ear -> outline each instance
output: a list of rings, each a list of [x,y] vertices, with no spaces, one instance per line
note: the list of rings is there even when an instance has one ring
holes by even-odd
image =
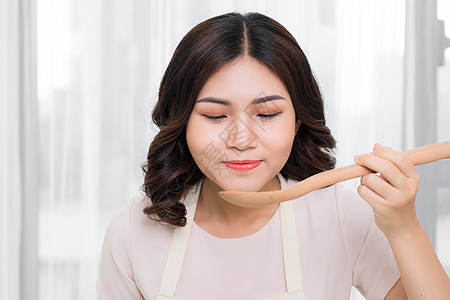
[[[295,133],[297,133],[299,128],[302,123],[301,120],[298,120],[296,123],[295,129]]]

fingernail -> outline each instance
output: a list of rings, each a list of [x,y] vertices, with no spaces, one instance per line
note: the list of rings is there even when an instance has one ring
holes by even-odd
[[[358,161],[361,156],[361,154],[358,154],[354,156],[354,160],[356,163],[357,159]]]

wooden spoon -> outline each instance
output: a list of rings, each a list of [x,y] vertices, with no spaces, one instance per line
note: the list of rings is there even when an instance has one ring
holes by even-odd
[[[330,170],[319,173],[307,178],[288,188],[281,190],[265,192],[246,192],[224,191],[219,192],[220,197],[233,204],[246,207],[260,207],[283,202],[289,200],[295,199],[315,190],[321,188],[343,181],[359,177],[375,172],[367,168],[355,164],[348,166]],[[420,165],[436,161],[441,159],[450,158],[450,141],[424,146],[409,150],[404,152],[411,161],[416,165]]]

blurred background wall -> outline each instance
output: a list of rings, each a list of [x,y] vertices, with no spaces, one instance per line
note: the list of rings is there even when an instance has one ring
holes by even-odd
[[[110,218],[138,194],[142,179],[141,164],[145,161],[147,149],[157,129],[150,121],[150,114],[156,101],[159,82],[177,44],[190,28],[207,18],[230,11],[248,12],[257,11],[275,18],[293,34],[308,57],[325,98],[328,124],[338,142],[337,153],[338,167],[352,164],[354,154],[370,152],[376,142],[401,150],[450,139],[450,50],[443,51],[450,41],[444,37],[444,28],[450,36],[450,0],[342,0],[214,1],[192,0],[0,0],[0,267],[0,299],[78,300],[97,299],[95,285],[104,231]],[[446,270],[450,273],[450,162],[442,161],[419,168],[421,183],[417,203],[420,218]],[[358,180],[344,183],[354,190]],[[447,20],[446,26],[436,19]],[[356,291],[352,297],[359,299]]]

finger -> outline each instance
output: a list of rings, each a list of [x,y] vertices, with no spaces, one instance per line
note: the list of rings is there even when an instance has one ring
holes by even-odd
[[[360,183],[368,188],[380,196],[385,199],[388,199],[392,197],[392,195],[396,194],[396,188],[394,187],[388,182],[383,178],[376,174],[372,173],[361,177]]]
[[[376,172],[381,174],[389,183],[396,187],[401,187],[404,176],[400,171],[395,164],[388,160],[382,157],[378,156],[374,154],[367,154],[365,155],[355,156],[355,162],[360,165],[364,166]],[[383,149],[378,151],[384,151]]]
[[[376,143],[375,145],[374,143],[373,150],[373,151],[377,151],[383,149],[391,149],[393,148],[383,146],[383,145]]]
[[[413,163],[407,156],[405,153],[391,150],[385,148],[374,152],[375,155],[390,161],[395,164],[399,171],[405,175],[406,177],[414,179],[418,178],[418,174]]]
[[[360,185],[357,189],[359,195],[371,206],[374,211],[378,209],[379,207],[383,207],[386,203],[386,200],[368,187],[364,185]]]

